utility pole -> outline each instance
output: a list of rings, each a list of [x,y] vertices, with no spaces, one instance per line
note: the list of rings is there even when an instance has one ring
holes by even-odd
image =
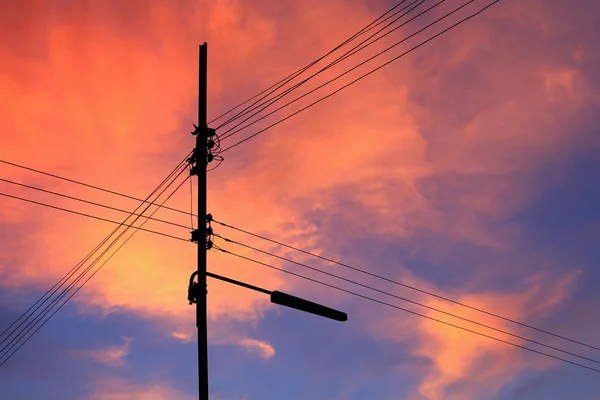
[[[211,226],[212,215],[207,213],[207,166],[216,156],[212,153],[215,143],[216,131],[207,127],[207,42],[199,46],[199,75],[198,124],[191,133],[196,136],[196,145],[191,157],[187,160],[189,164],[194,164],[189,172],[191,176],[196,175],[198,179],[198,210],[197,229],[191,232],[191,240],[197,243],[197,270],[191,275],[188,288],[188,295],[189,305],[196,304],[196,323],[198,330],[198,361],[199,383],[199,400],[209,400],[208,369],[207,305],[207,276],[263,293],[271,295],[271,302],[338,321],[347,321],[347,314],[285,293],[261,288],[208,272],[207,267],[207,251],[213,247],[212,239],[213,231]],[[220,250],[228,253],[228,251],[215,247]],[[194,282],[196,275],[199,282]]]
[[[198,335],[199,400],[209,400],[208,373],[208,348],[207,325],[207,286],[206,281],[207,259],[207,243],[205,239],[207,204],[207,186],[208,142],[211,135],[207,126],[207,42],[199,46],[199,81],[198,104],[198,126],[196,130],[196,146],[194,151],[196,163],[196,169],[198,188],[198,217],[197,244],[198,258],[197,262],[198,280],[196,315]]]

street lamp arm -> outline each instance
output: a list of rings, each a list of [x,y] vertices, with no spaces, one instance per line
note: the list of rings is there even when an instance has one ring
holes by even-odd
[[[268,290],[255,286],[245,283],[229,278],[209,272],[207,270],[206,274],[207,276],[227,282],[253,290],[264,293],[270,295],[271,295],[272,292]]]
[[[266,294],[270,295],[272,303],[281,305],[302,311],[338,321],[347,321],[347,314],[343,312],[294,296],[278,291],[271,291],[216,274],[207,271],[206,276],[217,279],[240,286]],[[198,294],[198,285],[194,282],[194,278],[199,274],[195,272],[191,275],[188,293],[188,299],[192,305],[196,301]]]

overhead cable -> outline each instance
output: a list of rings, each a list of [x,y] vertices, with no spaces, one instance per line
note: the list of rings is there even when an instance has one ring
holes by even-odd
[[[1,345],[11,336],[42,306],[90,259],[121,227],[121,225],[113,230],[110,234],[85,257],[68,272],[50,289],[12,324],[0,334],[2,336],[13,326],[22,318],[31,312],[31,314],[24,319],[0,344]],[[147,198],[148,201],[168,180],[172,178],[177,171],[181,167],[182,163],[181,161],[178,166],[161,182]],[[114,244],[130,227],[127,227],[116,240],[108,246],[97,260],[105,254]],[[67,288],[62,293],[63,296],[76,282],[71,282]],[[140,208],[145,203],[141,203],[136,210]],[[129,218],[130,216],[123,221],[123,225]],[[6,349],[6,345],[0,352],[1,353]],[[132,222],[135,223],[139,217],[138,217]],[[38,316],[33,319],[36,320],[41,316]],[[79,275],[79,280],[83,275]],[[55,298],[54,304],[57,300]],[[35,307],[32,313],[31,311]]]
[[[425,0],[415,1],[399,11],[404,11],[406,7],[410,9],[367,38],[344,53],[316,72],[281,93],[254,107],[230,122],[233,122],[247,114],[253,113],[222,133],[224,140],[230,137],[265,118],[277,111],[315,91],[331,82],[336,80],[343,75],[336,78],[331,81],[316,88],[274,111],[252,122],[245,125],[241,128],[237,129],[240,125],[254,117],[317,76],[350,57],[374,44],[380,40],[436,7],[445,2],[447,0],[442,0],[405,22],[399,25],[363,46],[361,46],[381,32],[389,27],[421,5],[426,1]]]
[[[394,294],[359,282],[355,280],[350,279],[301,263],[282,256],[277,255],[243,243],[229,239],[215,233],[215,237],[218,237],[227,242],[285,261],[337,279],[389,296],[408,303],[458,319],[507,335],[541,346],[595,363],[600,364],[600,361],[549,345],[493,326],[460,316],[456,314],[403,297]]]
[[[40,170],[15,163],[0,159],[0,163],[2,163],[33,172],[79,185],[83,186],[108,193],[115,195],[133,200],[140,201],[144,201],[143,199],[108,189],[86,183],[76,180],[68,178],[63,177],[52,173],[45,172]],[[167,206],[163,206],[163,208],[180,213],[187,214],[188,212]],[[186,159],[192,155],[193,150],[186,155]]]
[[[600,347],[595,346],[560,335],[507,317],[502,316],[496,313],[490,312],[478,307],[472,306],[432,292],[377,274],[367,271],[333,259],[329,257],[322,256],[284,243],[252,232],[217,220],[213,217],[213,221],[221,226],[235,230],[278,245],[337,265],[405,288],[469,309],[515,324],[533,330],[549,335],[583,346],[596,350],[600,350]]]
[[[275,267],[266,263],[223,249],[217,246],[212,247],[222,252],[257,264],[269,268],[307,280],[355,296],[374,302],[402,311],[448,326],[458,329],[502,343],[538,354],[573,365],[596,372],[600,372],[600,369],[592,367],[557,356],[515,343],[464,327],[404,308],[397,306],[393,304],[370,297],[333,285],[299,274],[283,269]]]
[[[254,99],[266,93],[267,94],[233,117],[235,118],[252,106],[283,86],[308,69],[350,42],[363,33],[371,29],[370,27],[376,22],[405,2],[407,0],[402,0],[374,21],[370,23],[359,31],[327,53],[316,60],[310,63],[291,74],[264,90],[245,101],[235,106],[207,123],[210,124],[221,118]],[[222,125],[218,127],[224,126]]]
[[[97,216],[90,214],[80,212],[57,206],[20,197],[0,192],[0,196],[2,196],[27,202],[66,212],[106,222],[112,223],[117,225],[121,225],[120,222]],[[140,229],[143,231],[160,235],[168,237],[185,241],[189,241],[179,237],[164,233],[148,229]],[[125,224],[122,226],[131,227],[132,225]],[[137,214],[131,214],[134,215],[139,215]]]
[[[307,105],[287,116],[273,123],[249,136],[222,150],[220,154],[230,150],[251,139],[271,128],[287,120],[303,111],[338,93],[346,88],[370,75],[375,72],[424,45],[470,19],[480,14],[487,9],[500,1],[501,0],[494,0],[494,1],[478,11],[470,15],[433,36],[408,50],[370,71],[362,75],[350,82],[337,89],[331,93]]]
[[[88,204],[120,212],[122,213],[131,214],[131,212],[126,210],[91,201],[45,189],[30,185],[25,184],[2,178],[0,178],[0,181],[19,186],[42,192]],[[150,218],[151,220],[175,226],[187,229],[190,229],[190,227],[185,225],[172,222],[156,218]],[[139,215],[134,213],[131,215]]]
[[[283,98],[309,81],[344,60],[372,45],[381,39],[410,22],[419,16],[436,7],[446,0],[442,0],[435,5],[424,12],[384,34],[362,47],[362,45],[392,25],[418,7],[423,4],[426,0],[416,0],[402,8],[370,28],[369,30],[373,29],[384,22],[402,12],[402,14],[394,19],[383,27],[356,45],[316,72],[273,97],[257,101],[224,123],[216,127],[219,129],[234,122],[248,114],[253,113],[223,133],[223,140],[233,135],[235,133],[228,134],[242,124]],[[249,124],[245,127],[253,125]]]
[[[79,288],[76,289],[42,324],[13,351],[11,351],[18,343],[35,325],[27,329],[32,323],[35,323],[49,313],[48,308],[56,305],[68,292],[76,284],[81,280],[84,276],[117,242],[131,227],[131,225],[126,227],[124,231],[109,245],[83,273],[78,276],[76,280],[70,283],[66,289],[62,291],[60,295],[37,316],[11,341],[12,345],[10,348],[4,347],[0,352],[4,353],[0,358],[5,357],[0,366],[6,363],[40,328],[81,289],[123,246],[148,220],[147,218],[139,227],[135,227],[134,233],[131,235],[95,270]],[[21,324],[6,337],[10,338],[21,325],[29,318],[71,278],[91,257],[98,250],[120,229],[131,215],[124,220],[122,225],[113,230],[102,242],[79,263],[74,267],[56,284],[49,290],[20,317],[0,335],[1,336],[25,315],[31,313]],[[183,162],[180,163],[147,198],[143,200],[138,209],[152,197],[177,171]],[[154,201],[157,201],[162,194],[181,174],[185,169],[184,167],[163,190]],[[185,180],[160,204],[162,205],[178,190],[185,181]],[[150,216],[157,212],[160,206],[152,212]],[[142,214],[153,204],[147,205]],[[133,222],[134,223],[141,217],[138,215]]]

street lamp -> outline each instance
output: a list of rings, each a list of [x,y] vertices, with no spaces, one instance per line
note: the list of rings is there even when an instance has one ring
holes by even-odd
[[[253,290],[270,295],[271,302],[277,304],[320,316],[342,322],[348,319],[347,314],[343,312],[294,296],[278,291],[271,291],[216,274],[207,271],[206,276],[217,279]],[[194,280],[198,273],[197,271],[191,275],[188,290],[188,299],[191,304],[196,303],[198,293],[198,285]]]

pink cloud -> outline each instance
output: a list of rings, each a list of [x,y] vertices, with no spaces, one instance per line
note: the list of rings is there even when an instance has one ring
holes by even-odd
[[[512,381],[525,371],[542,371],[556,367],[558,362],[484,337],[475,335],[435,321],[415,317],[399,312],[378,314],[378,320],[368,324],[373,326],[372,334],[383,340],[404,343],[410,354],[428,361],[427,366],[422,368],[422,379],[414,392],[429,399],[486,398],[495,394],[504,385]],[[446,295],[460,302],[519,321],[524,321],[534,325],[557,312],[564,303],[574,292],[576,283],[582,271],[575,271],[564,276],[538,275],[530,278],[527,290],[520,292],[506,292],[450,293]],[[484,314],[420,294],[417,300],[426,305],[509,332],[513,332],[522,336],[546,341],[533,332]],[[418,307],[409,306],[409,308],[432,317],[516,344],[555,354],[552,350],[539,348],[529,342],[483,327]],[[442,292],[428,283],[407,275],[402,280],[437,294]],[[453,386],[462,382],[467,382],[458,390],[452,390]]]
[[[507,250],[515,248],[519,227],[488,228],[527,206],[536,192],[533,175],[545,161],[563,151],[587,145],[584,139],[573,137],[570,126],[579,120],[581,108],[598,100],[577,60],[586,59],[586,50],[556,49],[558,61],[545,56],[543,46],[523,62],[527,46],[500,25],[501,21],[528,28],[533,36],[549,37],[565,29],[560,17],[541,1],[527,1],[527,8],[515,1],[457,31],[437,45],[431,45],[270,131],[226,155],[226,163],[210,175],[209,205],[215,217],[327,254],[329,250],[315,240],[320,231],[306,219],[307,212],[345,212],[339,193],[372,211],[372,218],[345,213],[355,230],[365,229],[403,239],[422,229],[470,243]],[[11,116],[0,120],[0,158],[31,161],[32,166],[131,194],[147,193],[193,145],[186,128],[195,118],[196,45],[206,39],[210,44],[210,93],[211,115],[321,54],[373,19],[374,14],[361,4],[338,1],[281,4],[220,1],[197,5],[185,2],[178,8],[155,4],[132,19],[122,17],[129,10],[98,3],[92,9],[72,4],[52,18],[46,18],[40,6],[18,9],[9,17],[18,32],[27,32],[26,49],[44,48],[43,57],[28,58],[11,51],[0,56],[8,74],[0,76],[0,107]],[[158,320],[166,335],[186,342],[194,336],[194,311],[186,302],[187,281],[195,266],[195,246],[140,233],[94,278],[77,299],[80,312],[102,315],[123,310]],[[108,225],[35,208],[40,233],[23,234],[23,248],[36,248],[19,266],[1,265],[2,285],[15,290],[56,281],[111,229]],[[482,353],[494,358],[483,380],[492,387],[513,377],[505,368],[515,356],[487,343],[468,340],[422,323],[418,330],[439,352],[418,351],[435,365],[420,391],[439,398],[450,383],[470,372]],[[213,326],[230,319],[255,324],[270,307],[266,296],[210,280],[209,313]],[[320,292],[286,277],[211,250],[210,269],[272,290],[283,289]],[[504,293],[477,293],[465,299],[491,307],[502,300],[515,307],[529,305],[543,315],[563,302],[571,287],[555,285],[561,296],[548,300],[538,294],[522,297]],[[34,206],[1,200],[0,219],[20,227],[28,227]],[[44,181],[49,188],[131,209],[133,203],[53,181]],[[230,341],[267,358],[272,354],[270,344],[233,335],[226,323],[217,328],[230,333]],[[146,388],[126,386],[93,399],[115,399],[150,396]],[[187,188],[172,199],[170,205],[186,210],[190,208]],[[2,175],[17,180],[34,178],[2,165]],[[187,237],[190,232],[153,224],[159,230]],[[14,258],[23,250],[17,246],[4,251],[1,257]],[[190,218],[161,212],[160,216],[187,223]],[[13,47],[21,40],[13,34],[2,40]],[[276,262],[236,248],[240,253],[281,266]],[[166,398],[177,393],[158,386],[155,390]],[[320,83],[343,69],[343,65],[318,79]],[[427,248],[436,257],[443,258],[445,249]],[[345,297],[332,294],[332,302],[344,302]],[[228,232],[248,244],[259,243]],[[340,232],[337,240],[344,241],[350,233]],[[523,279],[541,279],[524,272]],[[453,349],[466,350],[465,359]],[[19,26],[36,25],[32,32]]]
[[[243,338],[237,343],[249,352],[255,354],[264,359],[268,359],[272,358],[275,354],[275,350],[269,343],[262,341],[254,339],[248,338]]]
[[[125,358],[129,353],[129,346],[133,339],[134,338],[123,338],[123,344],[121,345],[110,346],[95,350],[71,352],[71,357],[77,357],[90,358],[96,362],[112,366],[122,366],[125,362]]]
[[[168,382],[158,382],[153,384],[143,385],[132,384],[121,379],[113,378],[105,378],[97,380],[91,388],[89,395],[84,396],[79,400],[175,400],[190,400],[195,398],[173,387]]]

